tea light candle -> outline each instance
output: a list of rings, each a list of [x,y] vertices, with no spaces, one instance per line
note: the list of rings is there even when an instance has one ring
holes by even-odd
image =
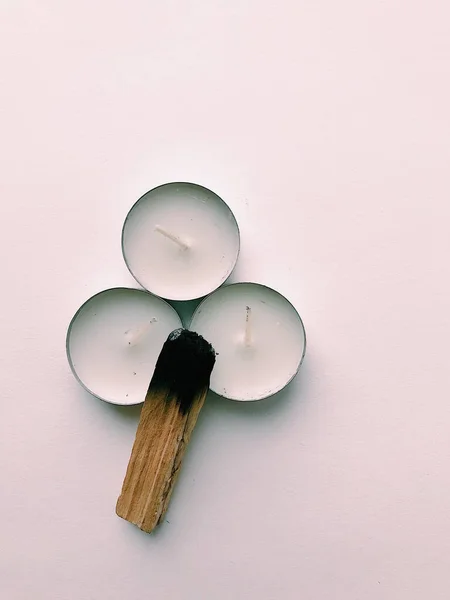
[[[99,293],[86,301],[76,313],[69,325],[66,342],[67,356],[73,373],[80,383],[91,393],[101,399],[115,404],[126,405],[137,404],[143,402],[160,352],[167,337],[172,331],[182,326],[180,318],[174,309],[162,299],[141,290],[124,288],[113,288]]]
[[[283,388],[296,374],[304,356],[306,345],[305,331],[301,318],[290,302],[276,291],[263,285],[252,283],[239,283],[222,287],[204,300],[199,306],[192,317],[190,329],[201,335],[210,342],[217,352],[216,364],[211,377],[211,389],[218,394],[230,399],[245,401],[258,400],[274,394]]]
[[[122,232],[122,248],[124,259],[131,273],[140,285],[155,294],[173,300],[187,300],[202,297],[219,287],[229,276],[237,260],[240,245],[239,230],[234,215],[222,199],[210,190],[192,183],[169,183],[149,191],[138,200],[127,215]]]

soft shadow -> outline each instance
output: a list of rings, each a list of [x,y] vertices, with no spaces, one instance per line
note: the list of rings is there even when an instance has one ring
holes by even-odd
[[[204,418],[210,412],[214,411],[215,414],[238,414],[245,419],[265,419],[271,417],[278,417],[283,416],[287,419],[287,414],[299,403],[303,403],[303,399],[307,396],[306,391],[306,387],[309,380],[307,360],[306,359],[298,374],[287,386],[277,393],[267,398],[257,401],[235,401],[224,398],[210,391],[200,416]]]
[[[169,536],[173,533],[170,528],[170,521],[169,523],[165,517],[163,522],[159,525],[150,533],[145,532],[135,525],[119,517],[117,517],[121,522],[120,524],[123,529],[123,535],[129,536],[133,541],[133,543],[140,544],[146,547],[148,544],[152,544],[158,542],[159,544],[163,538]]]
[[[188,328],[190,324],[193,314],[197,307],[204,298],[199,298],[201,299],[197,299],[186,301],[169,301],[169,304],[176,310],[182,321],[183,327]]]
[[[107,410],[110,410],[120,418],[122,419],[136,421],[136,423],[139,419],[142,408],[142,403],[137,405],[125,406],[116,405],[104,402],[102,403],[108,406]]]
[[[105,413],[126,421],[138,421],[142,407],[142,403],[137,405],[132,405],[126,406],[113,404],[105,401],[93,395],[83,387],[77,384],[74,384],[77,404],[81,401],[89,405],[89,410],[95,411],[96,413],[105,414]]]

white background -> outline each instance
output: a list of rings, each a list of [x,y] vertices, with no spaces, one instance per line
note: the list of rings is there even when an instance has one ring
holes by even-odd
[[[1,600],[164,600],[397,600],[448,599],[450,592],[450,285],[449,281],[450,153],[450,6],[447,0],[291,0],[113,1],[0,0],[0,159],[1,237],[0,590]],[[230,204],[242,228],[242,255],[233,280],[254,279],[279,289],[297,306],[307,326],[308,350],[301,374],[279,397],[256,404],[238,404],[210,396],[200,418],[165,524],[149,537],[115,516],[115,506],[135,432],[139,409],[120,409],[91,398],[72,377],[65,356],[65,330],[73,313],[90,295],[109,286],[134,284],[120,256],[120,227],[131,204],[147,189],[170,180],[191,180],[212,188]]]

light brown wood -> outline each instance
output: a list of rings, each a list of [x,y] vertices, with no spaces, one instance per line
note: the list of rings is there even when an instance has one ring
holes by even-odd
[[[179,472],[185,451],[208,391],[208,386],[200,389],[193,400],[188,411],[184,415],[174,397],[168,400],[166,391],[154,390],[150,386],[142,410],[136,436],[121,493],[116,506],[117,515],[131,522],[144,531],[150,532],[161,522],[167,509],[172,491]]]

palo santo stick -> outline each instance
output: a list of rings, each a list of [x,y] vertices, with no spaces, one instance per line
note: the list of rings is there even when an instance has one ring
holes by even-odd
[[[209,389],[210,376],[215,362],[215,353],[211,345],[196,333],[187,330],[179,329],[171,333],[164,345],[158,359],[142,410],[136,436],[121,493],[116,506],[117,515],[131,522],[146,532],[151,532],[161,521],[166,511],[188,442]]]

